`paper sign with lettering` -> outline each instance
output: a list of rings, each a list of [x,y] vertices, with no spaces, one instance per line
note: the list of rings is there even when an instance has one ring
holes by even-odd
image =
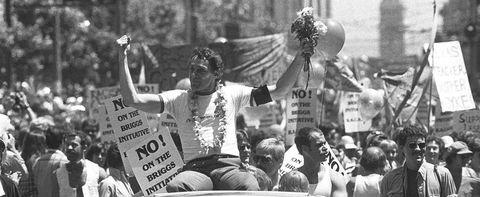
[[[277,105],[275,104],[268,104],[269,111],[259,119],[259,128],[269,128],[271,125],[276,124],[277,124],[276,119],[277,108],[276,110]]]
[[[480,111],[478,110],[469,110],[465,111],[459,111],[454,113],[453,118],[453,130],[456,131],[476,131],[480,130]]]
[[[433,65],[433,76],[434,76],[442,107],[442,112],[461,111],[475,108],[475,104],[472,96],[464,61],[460,45],[458,41],[435,43],[433,58],[429,57],[430,65]]]
[[[178,126],[174,117],[170,114],[166,113],[162,113],[159,118],[160,126],[162,127],[166,127],[168,128],[170,132],[175,133],[179,132],[178,131]]]
[[[368,120],[364,121],[361,116],[359,110],[359,101],[358,103],[360,93],[352,92],[345,92],[345,94],[343,94],[342,103],[344,122],[345,128],[345,132],[348,133],[367,131],[370,129],[371,125],[371,120]]]
[[[94,89],[87,92],[87,106],[89,110],[89,114],[91,118],[92,117],[98,116],[98,111],[93,109],[99,106],[104,104],[104,100],[120,95],[120,87],[118,86],[113,86],[109,87],[106,87]],[[158,84],[146,84],[142,85],[134,84],[134,86],[138,92],[139,93],[147,93],[158,94],[159,92],[159,88]]]
[[[127,157],[132,167],[135,177],[139,184],[144,195],[149,196],[158,193],[162,193],[166,192],[166,187],[167,183],[174,179],[175,176],[179,174],[178,170],[183,166],[183,161],[173,141],[167,128],[162,126],[162,129],[140,142],[130,148],[127,152]]]
[[[106,110],[105,105],[100,105],[102,106],[97,107],[97,109],[99,112],[99,116],[98,120],[99,124],[99,130],[102,143],[103,142],[115,142],[115,137],[112,125],[111,126],[110,118],[107,114]]]
[[[299,168],[303,166],[304,164],[304,160],[303,156],[299,153],[297,148],[295,144],[289,148],[290,149],[286,151],[282,165],[279,171],[280,175],[282,175],[291,171]],[[346,178],[348,176],[344,169],[342,164],[339,162],[334,153],[328,144],[327,142],[325,145],[326,146],[328,150],[327,159],[321,164],[324,166],[330,167],[330,170],[331,169],[338,172],[344,176]]]
[[[453,112],[442,112],[442,111],[440,106],[438,102],[436,107],[435,114],[435,125],[434,123],[435,135],[438,136],[442,136],[449,135],[453,130],[452,122],[453,120]]]
[[[88,91],[87,92],[87,107],[89,111],[89,116],[92,117],[98,117],[98,113],[101,113],[97,110],[95,110],[95,108],[104,104],[104,100],[115,96],[120,95],[119,90],[119,86],[111,86],[113,87],[108,87],[98,88]]]
[[[316,89],[312,88],[305,90],[302,88],[296,88],[291,91],[287,98],[287,104],[286,108],[287,114],[286,136],[285,137],[287,146],[294,144],[294,138],[296,131],[304,127],[316,127],[316,122],[315,122],[317,110],[317,104]]]
[[[122,153],[122,159],[125,165],[126,173],[132,173],[131,168],[126,168],[130,166],[129,165],[125,152],[134,146],[138,144],[144,140],[151,137],[152,132],[149,127],[147,118],[145,113],[137,109],[125,105],[121,96],[117,96],[112,98],[105,100],[105,105],[113,127],[115,137],[119,147],[119,149]]]
[[[279,170],[280,177],[286,173],[299,168],[304,165],[304,160],[303,156],[299,153],[297,148],[295,144],[294,144],[286,151],[284,155],[284,159],[281,167]]]

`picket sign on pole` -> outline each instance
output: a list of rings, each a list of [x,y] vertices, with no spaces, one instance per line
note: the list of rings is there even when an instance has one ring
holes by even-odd
[[[434,56],[429,58],[430,62],[434,61],[433,70],[433,74],[440,99],[440,101],[442,112],[449,112],[473,109],[476,108],[471,91],[461,49],[460,43],[457,41],[447,42],[435,43],[435,47]]]
[[[316,92],[317,92],[315,88],[310,88],[306,90],[302,88],[294,88],[289,94],[287,98],[287,104],[286,108],[287,116],[285,143],[288,147],[294,144],[294,139],[296,131],[304,127],[311,127],[316,128],[317,126],[315,121],[317,112],[317,100]]]
[[[346,133],[360,132],[364,131],[368,131],[372,125],[371,120],[363,120],[359,110],[359,97],[360,93],[354,92],[345,92],[341,100],[342,104],[345,130]]]
[[[95,119],[98,124],[99,122],[99,131],[101,134],[101,138],[102,142],[110,142],[115,141],[113,131],[111,128],[111,124],[109,120],[109,116],[107,111],[105,110],[104,101],[109,98],[116,97],[114,96],[120,95],[120,90],[119,86],[114,86],[110,87],[107,87],[95,89],[90,91],[88,104],[90,111],[91,117]],[[143,84],[145,85],[133,84],[138,93],[142,93],[159,94],[159,89],[158,84]],[[155,114],[147,114],[148,122],[151,129],[155,131],[157,129],[158,121],[158,116]],[[103,111],[100,109],[103,108]],[[105,134],[105,136],[102,135]]]
[[[183,161],[176,147],[168,129],[165,127],[161,127],[158,132],[153,133],[147,138],[143,138],[143,141],[132,146],[130,148],[126,153],[128,159],[132,167],[133,172],[142,190],[143,194],[149,196],[158,193],[166,193],[166,185],[178,175],[179,171],[184,165]]]
[[[132,147],[140,143],[146,139],[151,137],[152,130],[149,127],[147,117],[145,112],[139,110],[129,106],[125,105],[121,96],[117,96],[112,98],[111,98],[104,101],[113,129],[114,133],[119,149],[122,154],[122,160],[124,164],[127,174],[131,175],[133,172],[129,162],[127,156],[126,152]]]
[[[108,143],[115,142],[115,138],[116,140],[114,133],[110,120],[110,118],[107,114],[106,108],[105,105],[102,105],[97,107],[97,110],[99,110],[98,116],[99,129],[101,141],[104,142]]]

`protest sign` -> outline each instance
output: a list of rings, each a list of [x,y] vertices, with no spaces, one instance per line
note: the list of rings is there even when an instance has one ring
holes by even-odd
[[[142,190],[143,194],[149,196],[153,194],[166,192],[166,185],[179,173],[178,171],[183,165],[183,161],[173,141],[167,128],[163,127],[164,128],[146,138],[143,141],[132,146],[126,153],[136,178]]]
[[[115,96],[120,95],[119,90],[119,86],[111,86],[113,87],[108,87],[98,88],[87,91],[87,107],[89,111],[89,116],[92,117],[98,117],[100,112],[100,111],[96,110],[95,108],[100,106],[104,104],[104,100]]]
[[[341,100],[342,104],[344,121],[345,131],[347,133],[359,132],[363,131],[367,131],[370,129],[372,122],[371,124],[371,119],[369,120],[363,120],[361,115],[359,111],[359,97],[360,93],[350,92],[345,92],[345,94],[343,94],[343,98]]]
[[[107,115],[107,111],[106,110],[105,105],[102,105],[95,108],[99,111],[98,115],[99,129],[101,140],[103,142],[115,142],[115,137],[113,129],[110,121],[110,117]]]
[[[435,123],[431,120],[434,120],[434,117],[432,113],[431,112],[431,108],[429,108],[427,99],[421,99],[418,105],[418,107],[415,117],[416,115],[416,120],[418,120],[421,124],[426,125],[433,126],[432,122],[433,123]],[[429,120],[428,120],[430,117],[430,123]]]
[[[284,155],[284,159],[281,167],[279,170],[279,175],[280,177],[286,173],[299,168],[304,165],[303,164],[304,160],[303,156],[299,153],[297,148],[295,144],[294,144],[286,151]]]
[[[443,136],[448,135],[452,132],[453,128],[452,124],[453,118],[453,113],[451,112],[442,112],[442,111],[440,106],[438,102],[435,111],[435,125],[434,123],[435,135],[438,136]]]
[[[159,118],[160,126],[163,127],[167,127],[171,133],[177,133],[178,131],[178,126],[176,122],[175,117],[174,117],[170,114],[166,113],[162,113]]]
[[[317,104],[316,89],[310,88],[307,91],[301,88],[297,88],[292,90],[289,94],[287,98],[287,104],[286,108],[287,114],[286,136],[285,137],[286,141],[286,145],[289,146],[294,144],[294,138],[296,131],[304,127],[312,127],[316,128],[316,124],[315,120],[317,111]]]
[[[433,65],[433,75],[435,79],[437,90],[439,95],[442,108],[442,112],[462,111],[475,108],[475,104],[472,96],[464,61],[460,45],[458,41],[435,43],[433,57],[429,56],[430,65]]]
[[[115,141],[118,143],[119,149],[122,153],[122,159],[125,165],[126,173],[132,173],[131,168],[126,157],[125,152],[145,139],[150,138],[151,131],[149,127],[147,118],[145,113],[137,109],[125,105],[121,96],[118,96],[105,100],[105,104],[113,129],[115,137]]]
[[[468,110],[466,111],[459,111],[454,113],[453,118],[453,131],[476,131],[480,130],[480,111],[478,110]]]
[[[304,165],[304,157],[299,153],[297,148],[295,144],[292,146],[286,151],[282,165],[279,171],[281,177],[284,174],[301,167]],[[344,176],[346,179],[348,175],[343,167],[343,165],[339,162],[334,153],[330,147],[328,143],[327,142],[324,146],[328,149],[328,152],[326,156],[326,160],[321,165],[326,166],[335,171],[338,172]]]
[[[268,109],[267,113],[262,116],[261,117],[259,120],[259,127],[260,129],[267,128],[274,124],[277,124],[276,116],[277,110],[277,104],[272,102],[273,103],[266,104],[269,110]]]

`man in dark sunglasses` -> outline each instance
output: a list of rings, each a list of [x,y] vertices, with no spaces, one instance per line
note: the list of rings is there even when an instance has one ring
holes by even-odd
[[[404,196],[413,197],[436,196],[445,197],[456,193],[456,188],[452,177],[448,169],[428,163],[424,159],[426,143],[426,132],[423,127],[414,125],[409,125],[398,131],[395,140],[399,147],[405,158],[405,163],[403,166],[393,170],[386,174],[381,183],[381,196]]]

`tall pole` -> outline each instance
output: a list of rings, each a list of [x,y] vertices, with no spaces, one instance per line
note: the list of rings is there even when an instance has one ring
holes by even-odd
[[[470,47],[470,64],[471,70],[473,74],[473,77],[469,77],[471,78],[473,82],[472,86],[475,88],[471,88],[476,92],[480,91],[478,82],[477,77],[478,72],[477,65],[477,47],[476,43],[477,39],[476,32],[475,34],[470,40],[471,44]],[[471,21],[474,26],[478,25],[477,24],[477,0],[472,0],[470,5],[471,11]]]
[[[62,72],[61,53],[61,38],[60,40],[61,33],[60,24],[61,20],[60,16],[61,12],[60,8],[56,8],[55,11],[55,55],[56,75],[56,90],[60,95],[62,88]]]

